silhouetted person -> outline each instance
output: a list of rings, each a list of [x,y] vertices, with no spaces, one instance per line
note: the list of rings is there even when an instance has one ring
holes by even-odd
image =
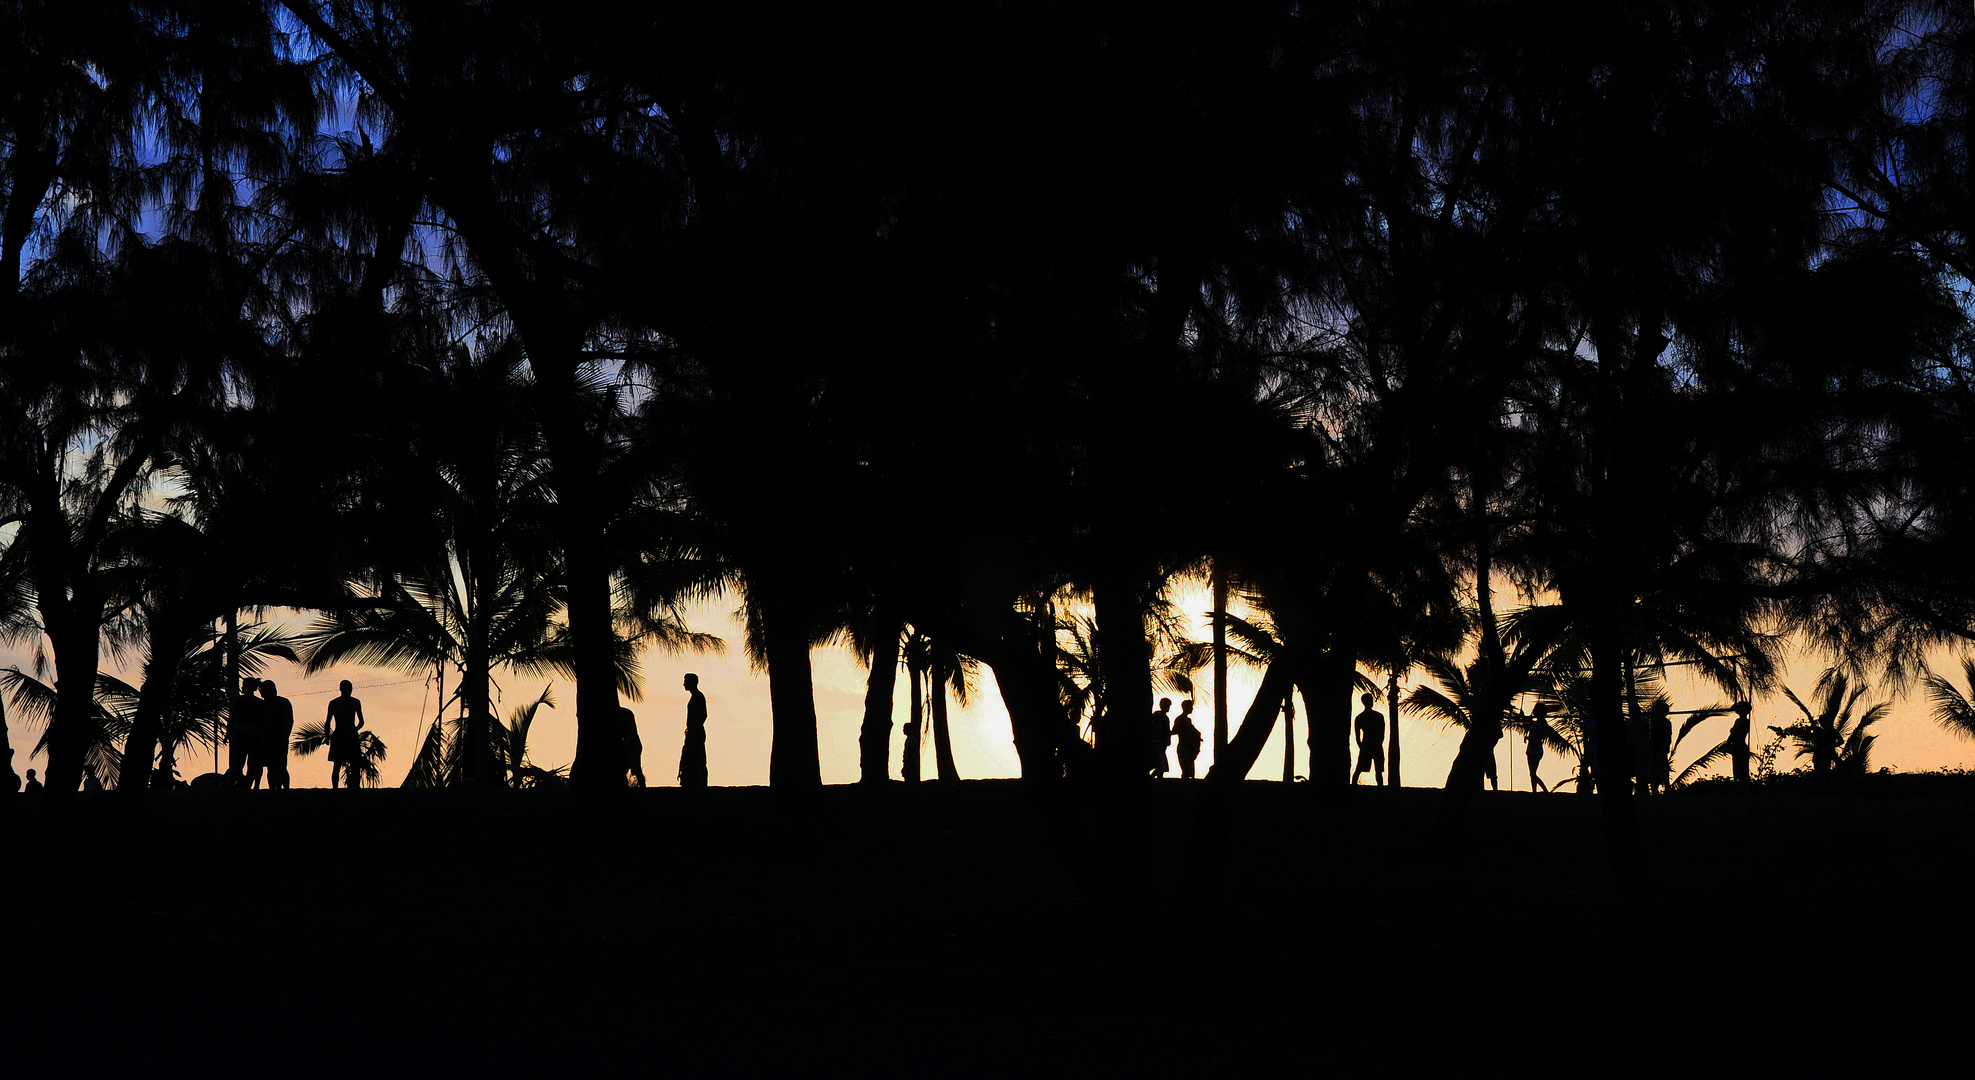
[[[253,766],[258,764],[262,708],[262,702],[254,695],[259,680],[244,676],[240,681],[239,691],[229,702],[227,729],[228,763],[225,775],[228,787],[237,787],[246,782],[244,774]]]
[[[618,712],[620,720],[624,757],[628,767],[628,775],[635,779],[635,786],[641,788],[647,787],[646,778],[642,766],[642,745],[634,713],[627,707],[620,706]]]
[[[679,783],[682,788],[703,789],[708,785],[705,726],[707,718],[706,699],[699,689],[699,676],[689,673],[684,676],[683,686],[689,693],[686,715],[686,728],[679,768]]]
[[[263,680],[259,686],[262,698],[264,747],[261,755],[267,770],[268,786],[270,790],[291,788],[287,759],[295,720],[292,703],[284,697],[277,696],[276,684],[270,680]]]
[[[331,726],[328,757],[331,764],[331,788],[336,788],[339,765],[342,770],[347,788],[354,789],[360,786],[360,750],[359,733],[365,722],[360,700],[352,696],[353,684],[346,679],[339,683],[340,695],[328,704],[325,722]]]
[[[1151,739],[1151,772],[1154,777],[1164,778],[1169,771],[1168,750],[1172,735],[1171,698],[1160,698],[1158,709],[1151,714],[1148,732]]]
[[[1670,785],[1670,769],[1673,735],[1669,706],[1664,700],[1656,700],[1647,712],[1649,747],[1649,756],[1643,776],[1650,792],[1665,793]]]
[[[1751,731],[1751,703],[1747,701],[1737,701],[1734,706],[1735,717],[1726,743],[1734,780],[1739,784],[1747,784],[1751,779],[1750,769],[1751,753],[1749,738]]]
[[[1373,771],[1378,787],[1383,785],[1385,717],[1373,707],[1374,694],[1365,693],[1360,695],[1363,711],[1355,718],[1354,727],[1359,753],[1351,784],[1356,785],[1359,776],[1368,771]]]
[[[27,795],[34,795],[43,791],[43,786],[37,778],[36,769],[30,768],[26,770],[26,777],[22,794]]]
[[[1526,734],[1526,755],[1533,792],[1548,792],[1547,786],[1541,781],[1538,770],[1545,753],[1544,741],[1552,732],[1546,720],[1552,706],[1546,703],[1539,703],[1532,714],[1530,726]]]
[[[1183,779],[1195,779],[1195,766],[1204,737],[1192,720],[1192,713],[1195,703],[1192,699],[1181,701],[1180,712],[1173,722],[1172,733],[1177,742],[1177,753]]]
[[[93,764],[83,763],[84,776],[81,783],[81,790],[85,792],[100,792],[104,790],[103,786],[95,771]]]
[[[1638,709],[1635,704],[1628,710],[1625,721],[1626,737],[1631,756],[1633,779],[1631,790],[1636,794],[1651,793],[1651,720],[1643,711]]]

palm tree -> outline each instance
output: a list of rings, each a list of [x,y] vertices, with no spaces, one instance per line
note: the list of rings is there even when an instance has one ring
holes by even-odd
[[[1869,771],[1869,754],[1877,736],[1868,730],[1890,713],[1892,701],[1880,702],[1855,715],[1856,705],[1870,690],[1863,682],[1853,687],[1850,675],[1838,667],[1823,671],[1813,691],[1815,711],[1786,686],[1782,693],[1804,714],[1801,722],[1771,729],[1791,743],[1799,756],[1810,756],[1813,775],[1826,783],[1838,777],[1859,777]]]
[[[365,729],[359,733],[357,769],[362,786],[377,787],[380,780],[380,765],[386,759],[387,745],[372,731]],[[327,719],[300,724],[294,732],[291,747],[294,753],[306,756],[330,746],[331,732]]]
[[[935,753],[937,779],[944,783],[958,782],[959,776],[953,754],[948,719],[947,699],[950,692],[954,701],[963,706],[968,704],[978,662],[960,654],[936,638],[931,644],[929,673],[930,715]]]
[[[1924,678],[1923,683],[1933,719],[1945,729],[1959,737],[1975,739],[1975,703],[1949,680],[1930,671]],[[1964,656],[1961,660],[1964,677],[1975,688],[1975,656]]]

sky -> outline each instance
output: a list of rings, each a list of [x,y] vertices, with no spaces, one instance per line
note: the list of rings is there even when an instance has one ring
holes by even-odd
[[[697,672],[708,701],[708,778],[715,785],[766,785],[772,736],[767,676],[752,673],[740,649],[741,628],[726,602],[711,601],[687,610],[692,627],[717,634],[730,644],[724,655],[644,656],[644,700],[626,702],[638,719],[650,785],[675,786],[686,699],[680,677]],[[430,677],[344,665],[311,676],[278,659],[264,672],[294,704],[298,724],[321,719],[340,679],[353,681],[369,722],[388,747],[380,776],[385,787],[401,783],[440,699]],[[813,656],[821,774],[827,784],[855,782],[866,675],[848,648],[822,647]],[[1958,740],[1928,719],[1922,695],[1910,691],[1879,726],[1872,767],[1909,771],[1975,767],[1975,743]],[[969,704],[950,707],[955,763],[963,779],[1014,777],[1020,773],[1006,713],[990,674],[984,667]],[[575,739],[573,684],[505,675],[498,678],[503,717],[550,685],[555,707],[541,709],[530,732],[529,755],[534,764],[552,769],[573,759]],[[1461,732],[1403,713],[1400,726],[1406,786],[1436,786],[1445,781]],[[1675,669],[1667,683],[1676,710],[1721,704],[1726,697]],[[1497,745],[1498,774],[1504,786],[1529,790],[1523,743],[1512,734]],[[1680,746],[1674,770],[1724,738],[1730,721],[1725,717],[1705,721]],[[1799,715],[1780,694],[1754,702],[1755,744],[1761,746],[1768,725],[1785,725]],[[330,770],[323,753],[290,756],[290,772],[295,787],[327,787]],[[1238,725],[1254,694],[1260,672],[1230,666],[1230,725]],[[1197,639],[1210,635],[1208,593],[1201,587],[1174,597]],[[898,778],[908,706],[907,680],[901,671],[895,696],[890,776]],[[1212,761],[1210,674],[1201,672],[1195,712],[1206,740],[1199,764],[1202,775]],[[1283,735],[1279,724],[1250,774],[1255,779],[1280,779],[1283,768]],[[9,737],[18,773],[45,763],[27,755],[39,733],[25,730],[9,713]],[[1799,657],[1785,669],[1784,683],[1806,698],[1820,668],[1812,657]],[[1570,776],[1575,765],[1551,753],[1543,762],[1542,777],[1551,785]],[[179,764],[186,779],[213,768],[211,750],[195,751]],[[1307,776],[1307,749],[1299,700],[1294,775]],[[934,776],[931,741],[927,736],[922,777]],[[21,653],[0,651],[0,667],[28,661]],[[1958,666],[1937,657],[1936,669],[1958,679]],[[1782,769],[1794,764],[1787,749],[1777,762]],[[1861,707],[1884,699],[1884,695],[1867,695]]]

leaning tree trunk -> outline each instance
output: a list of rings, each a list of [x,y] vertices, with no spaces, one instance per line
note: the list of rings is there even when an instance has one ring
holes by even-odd
[[[1229,742],[1226,754],[1217,757],[1203,782],[1197,813],[1198,826],[1188,859],[1187,886],[1196,902],[1210,896],[1226,858],[1239,791],[1274,729],[1284,699],[1295,690],[1292,661],[1280,656],[1265,669],[1262,682],[1241,724]]]
[[[1295,715],[1294,694],[1293,690],[1284,696],[1282,703],[1284,731],[1284,755],[1282,780],[1284,784],[1294,784],[1294,725]]]
[[[952,752],[947,710],[947,682],[952,673],[943,657],[935,653],[932,662],[930,683],[931,703],[931,722],[934,741],[937,776],[942,783],[956,783],[959,778]]]
[[[876,642],[869,657],[870,667],[859,739],[860,761],[860,782],[869,784],[886,782],[889,775],[888,754],[892,729],[892,715],[902,626],[887,621],[880,623]]]
[[[168,620],[154,620],[137,705],[125,746],[117,789],[121,799],[140,802],[149,789],[165,713],[169,706],[189,634],[175,631]],[[160,652],[161,639],[165,648]]]

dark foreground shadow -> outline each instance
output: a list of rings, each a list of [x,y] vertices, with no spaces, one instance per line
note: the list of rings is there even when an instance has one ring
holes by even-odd
[[[366,791],[246,801],[218,791],[157,800],[140,820],[118,818],[106,800],[84,800],[65,822],[26,813],[8,843],[8,1058],[26,1070],[182,1072],[249,1060],[284,1073],[458,1074],[621,1069],[694,1075],[1260,1075],[1338,1069],[1404,1073],[1509,1068],[1527,1048],[1532,1013],[1545,1018],[1538,1053],[1624,1076],[1662,1073],[1698,1059],[1767,1070],[1799,1053],[1828,1064],[1848,1053],[1914,1053],[1955,1031],[1932,976],[1970,961],[1965,935],[1943,918],[1975,882],[1965,860],[1942,860],[1975,825],[1975,803],[1965,798],[1666,798],[1642,808],[1657,892],[1646,899],[1613,894],[1590,800],[1521,794],[1478,797],[1469,842],[1450,854],[1433,838],[1434,791],[1363,789],[1345,804],[1319,807],[1276,784],[1249,785],[1217,910],[1172,906],[1184,883],[1156,878],[1143,934],[1121,937],[1076,893],[1017,784],[983,783],[830,789],[799,815],[778,810],[765,789],[650,790],[598,812],[551,793]],[[1199,784],[1157,783],[1151,803],[1177,862]],[[1845,1028],[1797,1044],[1784,1021],[1857,985]],[[1809,907],[1856,914],[1858,930],[1810,951],[1795,944],[1793,914]]]

